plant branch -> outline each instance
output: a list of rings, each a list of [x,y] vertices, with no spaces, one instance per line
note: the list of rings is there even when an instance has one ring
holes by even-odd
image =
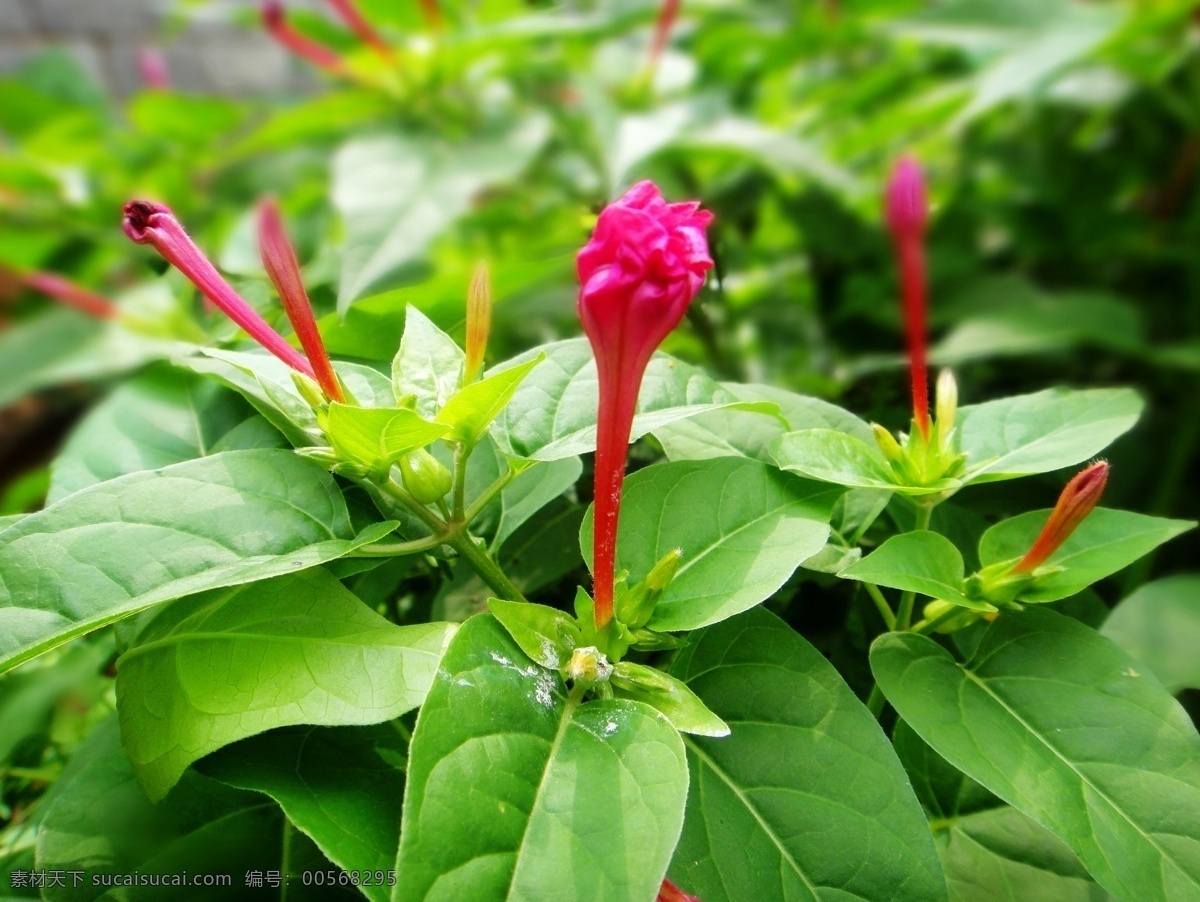
[[[896,617],[889,604],[884,596],[878,586],[872,583],[867,582],[863,584],[871,597],[880,613],[889,631],[896,630]]]

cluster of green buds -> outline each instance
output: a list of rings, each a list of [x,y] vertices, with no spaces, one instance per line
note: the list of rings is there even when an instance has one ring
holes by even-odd
[[[890,464],[898,482],[913,486],[932,486],[944,480],[953,479],[961,475],[966,468],[967,456],[960,451],[955,422],[958,404],[957,384],[951,370],[942,370],[937,381],[935,393],[935,415],[923,431],[915,424],[910,434],[901,434],[899,440],[880,424],[871,424],[877,444]],[[926,498],[936,501],[940,496],[934,495]]]

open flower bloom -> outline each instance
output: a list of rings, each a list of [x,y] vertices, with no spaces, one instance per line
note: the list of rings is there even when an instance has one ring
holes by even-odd
[[[696,202],[667,204],[653,182],[642,181],[601,212],[593,236],[576,258],[581,287],[578,310],[596,359],[599,385],[599,404],[595,474],[594,595],[597,626],[604,627],[612,617],[616,534],[626,455],[638,394],[645,369],[654,351],[681,320],[713,265],[704,231],[713,217]]]
[[[887,226],[891,232],[900,270],[910,369],[914,420],[923,437],[929,438],[929,409],[926,352],[927,306],[924,248],[924,237],[928,219],[928,201],[922,172],[913,157],[902,157],[894,167],[887,187],[885,201]]]
[[[320,68],[333,73],[339,73],[345,71],[345,62],[340,55],[328,47],[304,35],[293,27],[287,20],[283,4],[280,0],[266,0],[262,7],[262,21],[267,31],[284,47]]]
[[[311,378],[316,378],[313,369],[306,357],[287,342],[225,281],[188,235],[170,209],[162,204],[145,201],[131,201],[125,205],[123,227],[129,238],[138,244],[150,244],[170,263],[180,270],[203,294],[255,340],[287,365]]]
[[[1098,504],[1105,487],[1109,472],[1109,465],[1103,460],[1088,467],[1076,475],[1065,487],[1041,532],[1027,553],[1014,567],[1012,572],[1018,574],[1029,574],[1044,563],[1069,537]]]

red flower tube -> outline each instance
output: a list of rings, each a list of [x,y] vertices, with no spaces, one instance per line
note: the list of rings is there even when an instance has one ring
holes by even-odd
[[[928,203],[923,176],[917,161],[907,156],[900,159],[892,171],[886,193],[886,221],[892,237],[900,268],[910,370],[914,419],[923,437],[928,439],[929,425],[929,409],[926,352],[927,306],[924,247],[924,236],[928,219]]]
[[[393,51],[390,46],[370,24],[351,0],[327,0],[328,4],[362,41],[370,46],[384,59],[390,61],[393,57]]]
[[[296,254],[289,240],[277,207],[272,201],[266,200],[261,204],[259,212],[259,242],[262,261],[270,279],[276,288],[287,315],[311,364],[317,382],[327,397],[339,402],[345,399],[317,326],[311,304],[304,287]]]
[[[1109,469],[1107,462],[1101,461],[1088,467],[1076,475],[1065,487],[1041,532],[1025,556],[1017,563],[1012,572],[1018,574],[1029,574],[1043,564],[1070,536],[1097,505],[1106,485]]]
[[[118,309],[106,299],[57,275],[46,272],[36,271],[20,275],[20,278],[27,286],[60,302],[73,307],[95,318],[102,319],[116,318]]]
[[[150,244],[170,263],[180,270],[206,297],[267,350],[294,369],[315,379],[313,368],[302,354],[285,341],[220,275],[188,235],[169,208],[162,204],[144,201],[131,201],[125,205],[123,227],[129,238],[138,244]]]
[[[700,902],[699,898],[686,893],[681,889],[669,880],[664,879],[662,883],[657,897],[656,902]]]
[[[596,359],[599,388],[599,402],[595,466],[594,595],[597,627],[604,627],[612,617],[616,536],[627,449],[638,395],[645,369],[655,350],[680,321],[713,264],[704,231],[713,217],[696,202],[666,204],[653,182],[642,181],[602,211],[591,239],[578,255],[577,268],[581,284],[578,311]]]
[[[663,0],[656,22],[647,63],[647,71],[653,72],[666,47],[671,30],[678,15],[682,0]]]
[[[282,2],[278,0],[267,0],[262,7],[262,20],[267,31],[282,45],[295,54],[307,60],[316,66],[332,73],[339,73],[345,71],[345,63],[341,56],[326,46],[304,35],[291,26],[287,20]]]

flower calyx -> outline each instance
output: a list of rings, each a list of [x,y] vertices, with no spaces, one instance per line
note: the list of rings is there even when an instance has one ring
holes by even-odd
[[[925,431],[921,431],[915,418],[912,431],[897,438],[881,425],[872,424],[876,444],[890,464],[897,482],[902,485],[917,487],[933,486],[960,477],[966,468],[967,456],[960,451],[958,435],[955,425],[958,402],[957,384],[952,372],[947,369],[940,373],[937,381],[935,406],[936,418],[927,422]],[[926,500],[935,503],[944,496],[934,495]]]

